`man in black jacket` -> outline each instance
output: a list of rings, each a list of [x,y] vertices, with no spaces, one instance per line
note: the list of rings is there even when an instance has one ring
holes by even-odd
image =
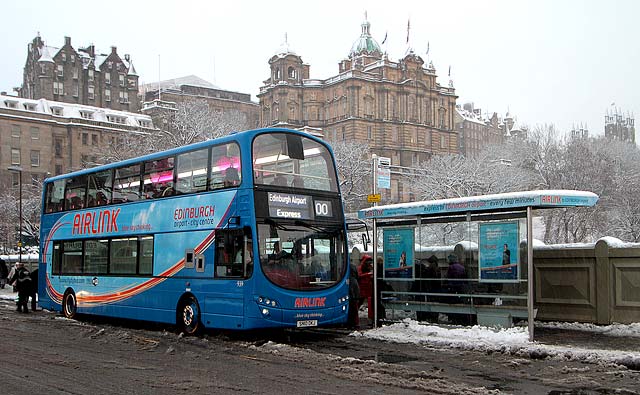
[[[16,269],[13,275],[10,279],[10,283],[15,283],[15,286],[18,293],[17,307],[17,311],[20,312],[28,313],[28,307],[27,303],[31,292],[32,292],[32,283],[29,270],[25,268],[23,263],[19,262],[16,265]]]

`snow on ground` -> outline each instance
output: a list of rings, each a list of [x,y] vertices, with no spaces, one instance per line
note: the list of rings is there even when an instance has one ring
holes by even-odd
[[[496,329],[477,326],[469,327],[434,325],[427,325],[407,318],[400,322],[379,328],[350,334],[354,336],[360,336],[385,341],[420,344],[474,351],[507,353],[519,356],[538,359],[545,358],[554,358],[570,360],[576,360],[591,363],[612,363],[636,368],[640,366],[640,352],[613,350],[587,349],[574,346],[566,346],[546,345],[528,341],[528,327],[517,327],[505,329]],[[552,324],[554,328],[576,330],[591,331],[618,336],[629,336],[640,337],[640,324],[600,326],[575,323],[556,323]]]
[[[536,323],[536,327],[570,330],[597,333],[609,336],[624,337],[636,337],[640,338],[640,323],[624,324],[615,324],[604,326],[586,323],[564,322],[546,322],[544,323]]]

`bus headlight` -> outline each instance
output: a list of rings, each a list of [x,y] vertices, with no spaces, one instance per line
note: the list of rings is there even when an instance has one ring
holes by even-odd
[[[270,307],[277,307],[278,305],[277,301],[274,300],[267,297],[259,296],[257,299],[257,303],[260,305]]]
[[[269,316],[270,315],[270,311],[266,308],[263,308],[262,310],[262,314],[265,316]]]

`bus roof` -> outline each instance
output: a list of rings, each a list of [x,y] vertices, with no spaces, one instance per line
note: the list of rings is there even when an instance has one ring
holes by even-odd
[[[426,217],[468,212],[494,212],[524,209],[530,207],[537,209],[569,207],[589,207],[595,205],[599,198],[597,194],[587,191],[565,190],[535,190],[456,198],[444,199],[378,206],[359,210],[358,215],[359,219],[374,218],[380,219],[387,218],[415,216]]]
[[[125,160],[97,166],[55,176],[45,179],[46,183],[61,179],[110,169],[129,165],[144,161],[153,160],[181,153],[187,151],[207,147],[211,145],[223,144],[227,142],[234,141],[240,136],[247,134],[255,135],[267,132],[286,132],[299,134],[327,145],[322,139],[307,133],[296,130],[284,128],[273,127],[271,128],[265,128],[248,130],[240,132],[233,132],[228,135],[213,139],[167,150],[131,158]]]

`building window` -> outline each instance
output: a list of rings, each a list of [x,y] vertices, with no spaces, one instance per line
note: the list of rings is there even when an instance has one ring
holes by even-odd
[[[122,87],[126,86],[125,85],[125,75],[123,74],[119,74],[119,85]]]
[[[108,102],[112,101],[111,100],[111,91],[110,89],[106,89],[105,92],[105,100]]]
[[[64,69],[63,65],[58,65],[56,66],[57,76],[62,77],[64,76]]]
[[[23,103],[24,106],[27,111],[36,111],[36,105],[32,103]]]
[[[47,69],[46,68],[46,63],[45,65],[44,63],[40,65],[40,74],[46,74]]]
[[[40,151],[36,150],[31,150],[30,155],[31,166],[34,167],[39,167],[40,163]]]
[[[120,103],[128,103],[128,92],[124,91],[120,91],[119,94],[120,99]]]
[[[343,126],[341,130],[342,136],[342,140],[345,141],[346,139],[346,128]]]
[[[71,54],[70,57],[71,62],[74,64],[75,62],[75,55],[73,54]]]
[[[11,149],[11,164],[14,165],[20,165],[20,150],[18,149]]]
[[[17,103],[15,101],[9,100],[5,100],[5,104],[7,108],[14,108],[14,110],[17,106]]]
[[[128,78],[128,87],[132,89],[135,89],[137,84],[135,78]]]
[[[30,129],[31,135],[31,139],[34,140],[38,140],[40,139],[40,135],[39,128],[37,127],[31,127]]]
[[[62,61],[65,62],[67,61],[66,53],[64,52],[62,52],[61,55]]]
[[[111,74],[109,73],[105,73],[105,83],[109,85],[111,84]]]
[[[77,80],[78,78],[78,70],[79,69],[75,68],[73,70],[73,79]]]
[[[88,86],[88,99],[94,100],[93,99],[95,98],[94,93],[94,86]]]
[[[93,113],[89,111],[80,111],[80,116],[85,119],[92,119],[93,117]]]
[[[11,143],[15,145],[20,145],[20,135],[23,133],[20,129],[20,125],[11,125]]]
[[[98,144],[98,135],[94,134],[92,134],[92,144],[93,146],[97,146]]]
[[[62,165],[56,164],[55,167],[55,175],[59,175],[62,174]]]
[[[93,69],[89,69],[88,72],[88,81],[92,82],[93,80],[94,82],[94,71]]]
[[[121,124],[125,124],[126,122],[126,118],[124,117],[113,115],[107,115],[107,121],[109,122]]]
[[[55,81],[57,82],[53,82],[53,91],[54,95],[63,95],[64,93],[64,86],[63,82],[59,82]]]
[[[82,145],[88,145],[88,133],[82,133],[81,137],[82,143]]]
[[[54,145],[54,149],[55,157],[60,158],[62,157],[62,142],[60,139],[56,139]],[[56,173],[59,174],[61,173]]]
[[[367,128],[367,137],[370,141],[371,140],[373,139],[373,135],[372,128],[373,127],[369,126]]]
[[[448,147],[446,145],[446,139],[444,135],[441,135],[440,138],[440,148],[444,148]]]
[[[73,87],[73,95],[74,97],[78,97],[79,95],[79,86],[77,82],[74,82]]]

